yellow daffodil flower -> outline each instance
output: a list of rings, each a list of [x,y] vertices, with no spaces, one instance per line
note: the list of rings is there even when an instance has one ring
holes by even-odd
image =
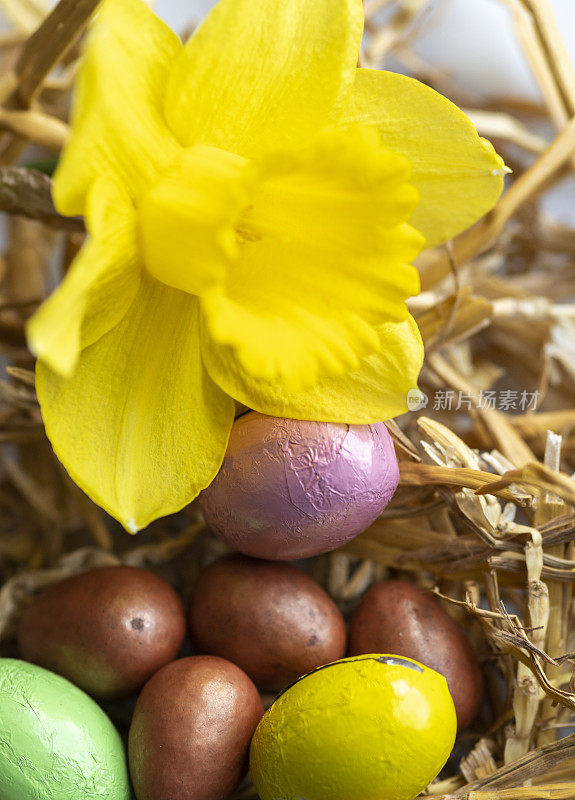
[[[47,432],[58,456],[80,487],[132,532],[185,505],[212,481],[221,463],[234,416],[234,400],[270,415],[354,423],[379,421],[406,411],[406,391],[415,386],[422,359],[422,342],[404,301],[418,292],[418,275],[411,263],[421,248],[442,242],[470,225],[494,205],[502,189],[503,162],[454,105],[418,81],[394,74],[356,68],[363,25],[362,0],[221,0],[185,46],[140,0],[105,0],[92,27],[76,91],[71,137],[55,175],[54,198],[60,213],[86,216],[89,238],[62,284],[29,322],[29,343],[37,358],[37,389]]]

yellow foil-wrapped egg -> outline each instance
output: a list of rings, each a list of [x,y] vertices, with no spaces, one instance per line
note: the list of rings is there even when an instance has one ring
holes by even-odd
[[[252,739],[249,770],[261,800],[413,800],[438,773],[448,758],[455,740],[456,720],[454,705],[443,676],[411,659],[390,655],[373,654],[347,658],[319,668],[300,679],[281,693],[261,720]]]

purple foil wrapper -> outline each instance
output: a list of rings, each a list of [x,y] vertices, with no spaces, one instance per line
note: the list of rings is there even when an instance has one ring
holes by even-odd
[[[302,421],[265,416],[251,411],[235,421],[222,467],[213,482],[199,497],[208,524],[216,535],[234,549],[255,557],[277,560],[300,559],[333,550],[363,532],[379,515],[394,494],[399,478],[399,470],[392,440],[384,423],[357,425]]]

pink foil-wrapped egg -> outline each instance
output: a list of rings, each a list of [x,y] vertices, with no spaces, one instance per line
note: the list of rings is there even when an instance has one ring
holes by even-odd
[[[278,560],[300,559],[333,550],[365,530],[378,516],[390,500],[398,484],[399,472],[392,440],[384,423],[356,425],[303,421],[271,417],[251,412],[236,420],[221,469],[212,483],[199,497],[208,524],[216,535],[234,549],[255,557]]]

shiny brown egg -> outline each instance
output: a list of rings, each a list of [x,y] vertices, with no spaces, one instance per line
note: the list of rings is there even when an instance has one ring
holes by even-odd
[[[136,705],[129,736],[129,761],[131,777],[137,800],[226,800],[240,783],[247,769],[248,750],[253,733],[263,714],[263,707],[256,687],[243,671],[227,660],[210,656],[193,656],[175,661],[160,670],[145,686]]]
[[[351,621],[348,650],[350,656],[369,653],[390,653],[414,659],[444,675],[456,709],[459,730],[468,726],[476,715],[482,698],[483,681],[477,657],[461,627],[450,617],[433,596],[424,593],[416,586],[405,581],[392,580],[375,584],[364,596]]]
[[[278,690],[317,667],[339,659],[345,655],[346,641],[345,623],[339,609],[321,587],[304,572],[289,564],[260,560],[236,554],[218,559],[201,573],[191,601],[189,617],[191,638],[196,652],[213,654],[228,659],[243,669],[261,690]]]
[[[90,570],[55,584],[42,592],[24,613],[18,632],[18,644],[23,658],[62,675],[86,691],[98,697],[107,699],[126,696],[137,691],[159,669],[177,656],[185,635],[185,614],[179,597],[168,583],[150,571],[133,567],[115,566]]]

